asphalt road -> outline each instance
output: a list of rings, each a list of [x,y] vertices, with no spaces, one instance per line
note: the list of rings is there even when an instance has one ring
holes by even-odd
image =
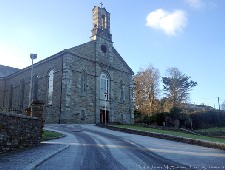
[[[38,166],[36,169],[41,170],[47,170],[51,169],[58,170],[79,170],[84,169],[90,170],[94,169],[99,170],[120,170],[159,169],[183,169],[209,170],[213,169],[220,170],[225,170],[225,151],[197,146],[182,143],[159,139],[113,131],[106,129],[97,127],[93,125],[46,125],[45,128],[57,130],[67,134],[67,137],[46,142],[47,143],[55,145],[69,145],[69,147],[55,155]]]

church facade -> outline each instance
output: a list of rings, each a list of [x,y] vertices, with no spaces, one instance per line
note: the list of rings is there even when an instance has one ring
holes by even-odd
[[[132,123],[134,119],[133,110],[133,93],[132,78],[133,72],[113,46],[112,35],[110,32],[110,15],[105,8],[95,6],[92,11],[93,13],[93,28],[90,42],[88,42],[60,52],[34,64],[33,69],[33,77],[31,90],[30,91],[31,66],[18,71],[6,77],[0,78],[0,108],[16,108],[16,110],[22,111],[29,106],[29,93],[32,100],[40,100],[45,102],[43,115],[46,123],[100,123],[109,122]]]

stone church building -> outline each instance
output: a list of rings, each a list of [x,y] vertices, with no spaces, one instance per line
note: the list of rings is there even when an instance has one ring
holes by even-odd
[[[13,108],[20,112],[24,112],[25,108],[29,107],[29,94],[32,100],[40,100],[45,103],[43,116],[46,123],[99,123],[110,122],[133,123],[134,118],[133,111],[133,97],[132,78],[133,72],[113,46],[112,35],[110,32],[110,13],[104,8],[95,6],[92,11],[93,13],[93,29],[92,27],[90,42],[85,43],[59,52],[33,65],[33,73],[32,86],[30,91],[31,71],[31,66],[20,70],[5,76],[0,77],[0,108]]]

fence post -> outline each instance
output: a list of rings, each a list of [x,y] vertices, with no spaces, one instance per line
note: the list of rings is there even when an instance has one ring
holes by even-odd
[[[32,101],[31,106],[31,113],[32,117],[37,117],[40,121],[40,123],[38,123],[38,128],[40,129],[39,134],[40,135],[39,138],[41,141],[43,130],[44,125],[43,110],[44,103],[43,101],[35,100],[37,101]]]
[[[43,110],[44,102],[43,101],[35,100],[37,101],[33,101],[31,104],[31,108],[32,116],[35,117],[36,117],[43,120]]]

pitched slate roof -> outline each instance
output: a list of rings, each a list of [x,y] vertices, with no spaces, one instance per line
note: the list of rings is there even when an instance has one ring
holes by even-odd
[[[20,69],[7,66],[1,65],[0,66],[0,77],[6,77],[20,70]]]

